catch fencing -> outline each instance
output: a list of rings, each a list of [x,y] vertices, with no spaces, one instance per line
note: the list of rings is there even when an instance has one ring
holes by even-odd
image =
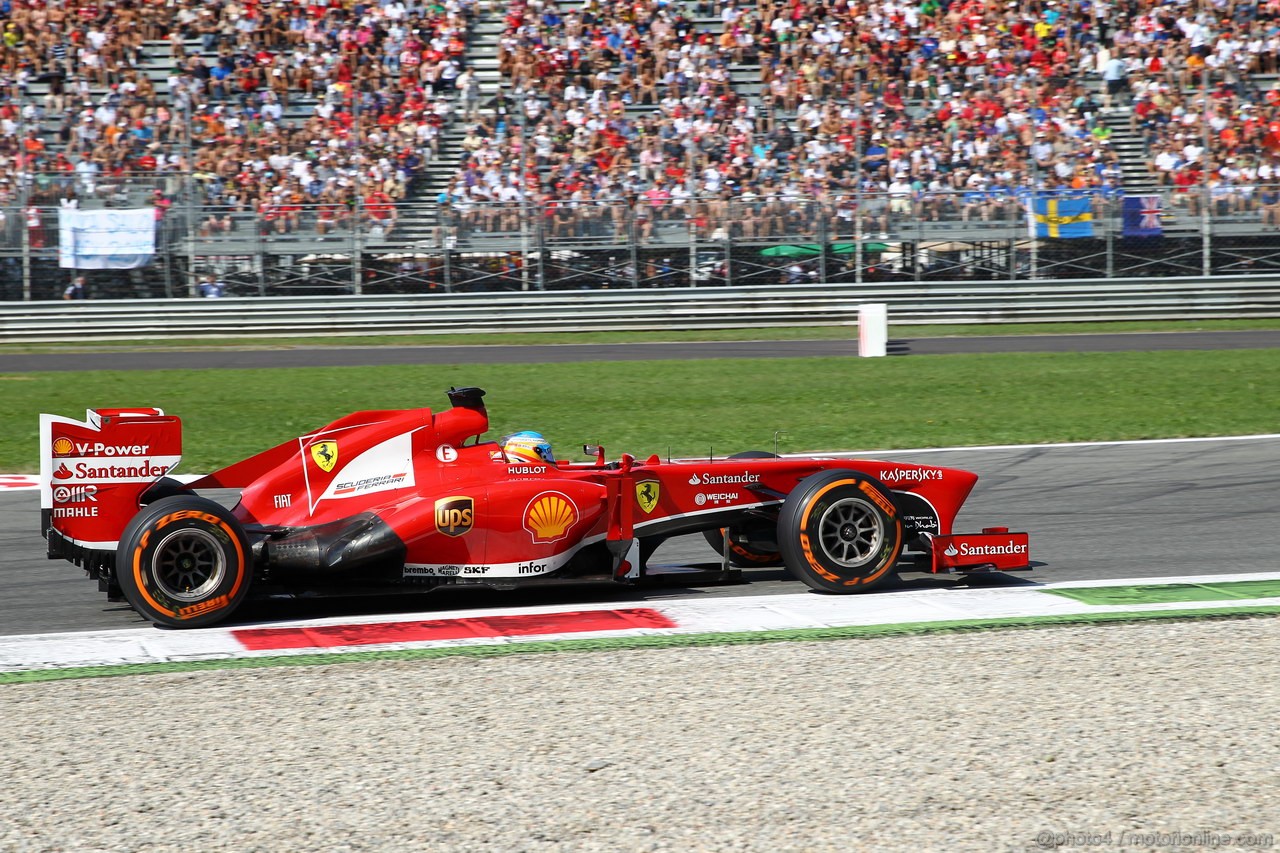
[[[627,330],[663,330],[855,325],[858,307],[867,302],[886,302],[893,324],[990,323],[1113,320],[1168,320],[1280,316],[1280,278],[1226,277],[1118,281],[1074,280],[996,283],[887,283],[566,291],[528,291],[421,295],[265,297],[58,302],[0,303],[0,341],[37,342],[147,339],[193,340],[210,337],[342,336]]]
[[[209,292],[242,297],[447,294],[537,291],[895,284],[1143,279],[1280,274],[1280,186],[1157,187],[1142,192],[1145,229],[1124,213],[1125,199],[1113,193],[1082,191],[1027,192],[998,185],[946,190],[801,196],[792,191],[742,189],[692,198],[667,190],[612,200],[492,203],[402,201],[373,203],[355,195],[325,202],[272,195],[263,203],[231,202],[226,192],[213,196],[207,186],[168,176],[119,176],[86,184],[71,174],[36,184],[25,208],[0,201],[0,301],[60,299],[75,270],[59,267],[58,198],[85,208],[146,206],[160,193],[169,205],[157,224],[157,252],[150,264],[134,270],[84,270],[90,299],[185,298]]]

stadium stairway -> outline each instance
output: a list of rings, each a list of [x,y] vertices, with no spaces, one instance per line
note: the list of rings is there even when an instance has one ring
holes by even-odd
[[[1121,183],[1128,194],[1135,194],[1147,189],[1155,190],[1157,183],[1148,166],[1149,159],[1141,133],[1134,128],[1131,107],[1124,106],[1100,113],[1100,120],[1111,132],[1110,140],[1111,146],[1118,154],[1121,170]]]

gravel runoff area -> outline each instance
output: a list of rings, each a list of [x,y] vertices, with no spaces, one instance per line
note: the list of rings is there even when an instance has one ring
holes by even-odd
[[[1280,834],[1279,688],[1280,619],[1169,622],[725,647],[521,655],[140,676],[0,687],[0,739],[5,745],[0,851],[606,851],[1037,850],[1062,840],[1071,849],[1200,849],[1232,833]]]

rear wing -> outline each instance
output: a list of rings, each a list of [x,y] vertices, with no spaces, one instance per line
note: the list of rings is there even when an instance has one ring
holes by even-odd
[[[114,550],[124,528],[139,509],[139,498],[151,485],[174,470],[181,459],[181,421],[154,408],[88,410],[84,422],[49,414],[40,414],[40,491],[42,532],[48,540],[49,556],[77,559],[85,551]]]

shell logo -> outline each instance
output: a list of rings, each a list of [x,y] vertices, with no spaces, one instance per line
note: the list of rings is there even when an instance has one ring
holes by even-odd
[[[53,441],[52,448],[52,452],[55,457],[63,457],[70,456],[73,452],[74,448],[71,440],[65,437],[61,437]]]
[[[578,521],[580,516],[577,508],[570,498],[560,492],[543,492],[531,500],[524,514],[523,524],[525,529],[530,532],[535,543],[550,543],[565,538],[570,527]]]

